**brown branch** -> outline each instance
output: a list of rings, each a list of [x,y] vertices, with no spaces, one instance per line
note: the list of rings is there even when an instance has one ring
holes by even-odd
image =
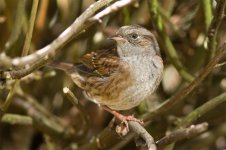
[[[38,50],[32,54],[29,55],[24,57],[16,58],[12,60],[12,65],[17,66],[24,66],[27,64],[31,64],[46,56],[50,54],[54,54],[56,51],[62,47],[72,39],[75,35],[79,33],[87,20],[94,15],[96,11],[97,11],[111,2],[115,0],[100,0],[91,5],[73,22],[71,26],[70,26],[53,41],[50,44],[39,50]]]
[[[189,141],[188,141],[182,145],[177,148],[182,150],[184,149],[195,150],[200,149],[204,149],[211,145],[212,144],[216,144],[216,139],[218,139],[220,137],[225,137],[226,135],[226,122],[222,122],[222,123],[215,127],[209,131],[204,133],[205,136],[200,136],[196,138],[192,139]],[[219,149],[224,149],[222,148],[221,148]],[[206,136],[207,135],[209,136]]]
[[[189,126],[191,127],[180,129],[176,129],[178,130],[173,131],[168,135],[167,135],[156,142],[157,146],[165,146],[178,141],[186,139],[189,139],[200,134],[204,132],[208,129],[208,123],[201,123],[203,124],[193,125]]]
[[[128,5],[129,5],[139,0],[121,0],[119,1],[118,1],[106,8],[100,12],[96,14],[96,15],[89,19],[89,21],[99,21],[100,23],[100,19],[107,15],[109,15],[109,14],[117,11]]]
[[[39,0],[33,0],[32,8],[31,12],[31,16],[30,17],[28,31],[27,31],[24,45],[22,53],[22,56],[26,56],[28,53],[30,48],[32,36],[33,31],[34,27],[34,25],[35,21],[38,8]]]
[[[222,21],[224,17],[225,8],[226,4],[226,0],[220,0],[216,1],[217,3],[213,18],[210,24],[210,26],[208,30],[208,46],[207,50],[210,52],[209,59],[210,59],[215,55],[217,43],[216,42],[216,38],[218,30]]]
[[[30,96],[26,94],[27,95],[20,95],[22,96],[20,97],[24,99],[17,98],[15,101],[15,105],[16,104],[26,111],[27,111],[27,114],[31,117],[33,121],[33,125],[38,129],[44,133],[47,134],[56,139],[66,140],[75,136],[75,130],[71,128],[65,128],[62,123],[57,117],[53,115],[45,109],[39,104]]]
[[[19,79],[26,76],[27,75],[28,75],[34,71],[40,68],[49,61],[49,59],[48,61],[49,57],[45,57],[42,59],[36,60],[38,61],[33,64],[29,65],[29,64],[24,68],[19,70],[5,71],[0,71],[0,78],[1,80],[12,79]]]
[[[181,127],[186,127],[191,124],[199,118],[205,114],[209,111],[215,108],[221,104],[226,101],[226,92],[224,93],[223,93],[209,100],[205,103],[194,110],[177,124]]]
[[[97,10],[114,0],[100,0],[92,5],[80,16],[75,20],[73,24],[64,31],[61,35],[50,44],[32,54],[23,57],[12,59],[10,62],[10,58],[4,55],[4,57],[0,57],[0,60],[4,58],[4,60],[7,60],[7,63],[12,63],[11,65],[18,66],[16,67],[23,66],[31,66],[21,70],[17,70],[2,72],[0,72],[0,79],[19,79],[25,76],[38,69],[47,63],[49,58],[53,56],[57,50],[63,46],[68,42],[77,34],[79,34],[83,26],[85,26],[85,28],[89,27],[89,25],[85,25],[83,24],[89,20],[89,24],[91,24],[99,20],[100,20],[100,18],[105,16],[120,9],[125,6],[130,4],[136,1],[136,0],[119,1],[111,5],[96,15],[94,17],[90,18]],[[10,66],[10,64],[5,65]]]
[[[63,90],[63,92],[66,96],[69,101],[79,110],[81,118],[82,118],[83,122],[81,125],[83,126],[83,131],[81,132],[80,130],[80,135],[82,136],[86,134],[88,131],[90,126],[89,121],[89,117],[86,110],[84,108],[80,103],[76,97],[70,89],[66,87],[64,87]]]
[[[146,129],[137,122],[131,121],[130,120],[129,125],[130,129],[138,136],[140,136],[144,141],[145,139],[146,144],[148,148],[148,150],[156,150],[156,147],[153,137],[145,130]]]

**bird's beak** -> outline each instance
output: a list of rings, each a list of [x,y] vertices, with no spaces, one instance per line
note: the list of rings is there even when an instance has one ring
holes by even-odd
[[[119,41],[120,42],[126,42],[126,39],[121,36],[122,35],[117,34],[115,35],[114,35],[108,38],[108,39],[113,40],[117,42]]]

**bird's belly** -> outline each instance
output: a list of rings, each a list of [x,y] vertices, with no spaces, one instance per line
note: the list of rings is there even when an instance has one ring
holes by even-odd
[[[95,88],[88,92],[86,92],[86,94],[90,100],[102,105],[105,105],[112,109],[117,110],[125,110],[130,109],[138,105],[144,100],[148,98],[153,92],[156,88],[157,86],[152,86],[155,84],[160,84],[155,82],[159,81],[157,79],[150,82],[149,80],[143,80],[142,82],[138,82],[130,83],[125,79],[120,81],[117,81],[117,85],[115,81],[113,83],[108,86],[106,86],[106,84],[101,85],[106,87],[102,88]]]
[[[134,79],[132,79],[132,77],[129,72],[121,72],[120,74],[118,73],[106,78],[91,78],[87,80],[87,87],[85,90],[85,95],[87,95],[88,99],[95,102],[96,103],[109,106],[119,103],[121,102],[127,90],[128,89],[133,86],[134,82],[133,84]],[[91,81],[94,80],[95,80],[95,82]],[[92,85],[89,84],[93,83],[92,84]]]
[[[153,92],[156,89],[154,89],[150,86],[145,87],[140,84],[142,83],[138,83],[141,85],[134,85],[130,87],[121,94],[120,100],[117,100],[119,101],[113,103],[109,103],[108,106],[109,107],[112,109],[117,110],[127,110],[137,106],[138,105],[144,100],[148,98]]]
[[[157,69],[155,70],[151,69],[152,71],[146,71],[146,73],[136,77],[136,81],[121,94],[123,95],[120,95],[120,100],[116,101],[118,102],[108,104],[108,108],[109,107],[115,110],[125,110],[130,109],[137,106],[138,105],[143,101],[149,98],[151,95],[157,88],[160,83],[161,79],[161,74],[162,70],[161,69]],[[154,71],[155,71],[154,75],[153,72]]]

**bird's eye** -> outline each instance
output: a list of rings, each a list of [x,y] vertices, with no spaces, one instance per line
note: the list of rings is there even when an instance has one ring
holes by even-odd
[[[138,37],[138,35],[134,33],[130,35],[132,39],[137,39]]]

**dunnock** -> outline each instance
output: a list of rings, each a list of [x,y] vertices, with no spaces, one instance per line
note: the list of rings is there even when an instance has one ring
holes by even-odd
[[[70,75],[75,84],[83,90],[88,99],[102,106],[106,110],[110,112],[127,125],[129,120],[136,121],[140,121],[132,116],[124,116],[116,112],[116,110],[125,110],[130,109],[140,104],[144,100],[148,99],[150,96],[158,86],[162,78],[163,64],[157,41],[152,33],[143,27],[136,25],[129,26],[122,26],[114,36],[109,38],[116,41],[116,48],[107,50],[92,52],[85,55],[81,58],[81,64],[76,66],[65,63],[54,63],[50,65],[63,70]]]

